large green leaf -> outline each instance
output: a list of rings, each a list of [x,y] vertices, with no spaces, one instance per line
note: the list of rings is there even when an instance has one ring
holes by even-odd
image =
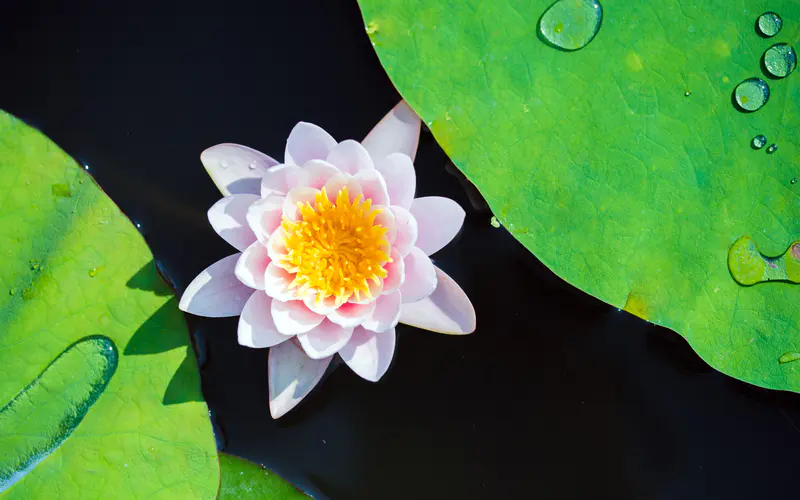
[[[800,75],[771,81],[761,74],[760,55],[775,42],[797,42],[800,29],[800,2],[789,0],[758,1],[604,0],[604,19],[598,35],[584,49],[566,53],[541,41],[536,24],[553,0],[360,0],[367,31],[384,66],[402,95],[423,118],[452,159],[482,191],[501,223],[562,278],[596,297],[680,333],[708,363],[727,374],[761,386],[800,391],[800,363],[779,363],[783,353],[800,351],[800,286],[786,281],[740,286],[730,275],[727,259],[730,246],[740,237],[749,235],[765,256],[781,256],[800,235],[800,183],[790,182],[800,174]],[[755,75],[766,79],[772,91],[766,106],[753,114],[735,110],[731,95],[737,83]],[[762,39],[755,31],[756,17],[767,9],[783,15],[783,31],[772,39]],[[780,147],[773,155],[750,147],[750,138],[763,133]]]
[[[220,474],[211,426],[200,391],[199,378],[184,319],[169,288],[159,279],[150,253],[140,234],[78,164],[40,133],[7,114],[0,112],[0,277],[0,406],[0,460],[0,498],[7,499],[108,498],[215,498]]]
[[[309,500],[309,497],[284,480],[274,473],[267,470],[250,461],[231,455],[220,453],[219,457],[221,473],[221,480],[218,500]]]

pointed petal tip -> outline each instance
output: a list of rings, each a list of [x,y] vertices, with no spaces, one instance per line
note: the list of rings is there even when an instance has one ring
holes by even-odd
[[[434,266],[437,276],[437,287],[431,295],[419,301],[403,304],[401,308],[400,323],[435,332],[450,335],[465,335],[473,333],[476,329],[476,313],[473,305],[461,287],[442,270]]]

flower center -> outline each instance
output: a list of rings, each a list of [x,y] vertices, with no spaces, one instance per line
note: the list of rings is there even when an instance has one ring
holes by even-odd
[[[341,305],[353,296],[360,301],[362,294],[371,299],[369,281],[379,284],[388,274],[383,265],[391,261],[389,254],[389,244],[384,226],[375,223],[375,218],[382,210],[373,208],[371,200],[364,201],[361,194],[351,203],[346,185],[338,192],[335,203],[329,200],[324,188],[316,197],[314,205],[309,202],[297,202],[302,219],[294,222],[284,218],[280,226],[284,232],[287,255],[280,262],[288,272],[296,274],[289,289],[297,289],[300,297],[315,291],[318,302],[330,297],[335,298],[336,305]]]

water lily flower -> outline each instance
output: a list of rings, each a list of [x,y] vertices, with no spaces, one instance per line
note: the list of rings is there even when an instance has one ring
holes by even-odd
[[[180,301],[181,310],[204,317],[239,316],[238,343],[253,348],[269,348],[268,375],[270,408],[273,418],[279,418],[298,404],[316,385],[337,353],[356,374],[369,381],[378,381],[388,369],[395,350],[395,328],[398,322],[446,334],[467,334],[475,330],[475,312],[467,296],[453,280],[433,264],[429,256],[448,244],[461,228],[466,213],[456,202],[444,197],[415,197],[416,179],[413,163],[420,134],[420,118],[402,101],[360,143],[353,140],[338,142],[319,126],[303,122],[296,124],[288,138],[282,164],[255,150],[237,144],[220,144],[203,152],[200,159],[224,197],[211,207],[207,217],[217,233],[239,251],[209,266],[189,284]]]

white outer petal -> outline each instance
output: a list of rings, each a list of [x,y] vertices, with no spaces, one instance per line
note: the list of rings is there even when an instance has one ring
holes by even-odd
[[[240,282],[234,274],[234,270],[241,253],[237,253],[220,260],[210,266],[203,271],[191,282],[182,295],[179,305],[180,309],[195,315],[209,317],[222,317],[239,316],[247,300],[254,291]]]
[[[261,179],[268,168],[279,163],[267,155],[248,147],[230,143],[224,143],[209,148],[201,153],[200,159],[208,173],[222,194],[226,196],[233,194],[259,194]]]
[[[404,304],[401,307],[400,322],[423,329],[445,334],[460,335],[472,333],[476,327],[476,316],[475,311],[468,297],[455,281],[440,269],[434,266],[437,274],[437,288],[430,296],[417,302]]]
[[[295,407],[320,381],[332,358],[328,358],[317,360],[309,358],[301,348],[291,341],[270,348],[268,359],[268,380],[270,407],[271,416],[276,420]]]

